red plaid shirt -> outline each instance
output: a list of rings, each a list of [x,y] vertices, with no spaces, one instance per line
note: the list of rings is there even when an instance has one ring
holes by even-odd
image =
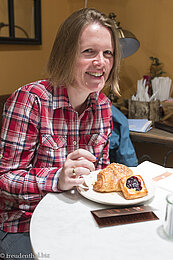
[[[111,107],[110,103],[104,94],[93,93],[89,96],[86,110],[80,116],[74,111],[69,102],[66,88],[62,86],[55,89],[47,80],[34,82],[20,88],[8,99],[4,108],[4,114],[3,125],[1,133],[0,155],[0,228],[5,231],[10,232],[24,232],[29,231],[29,224],[32,213],[39,202],[47,192],[57,192],[58,171],[62,166],[68,154],[76,149],[81,148],[88,150],[97,157],[104,146],[105,143],[112,130],[112,120]],[[108,145],[106,145],[103,156],[97,168],[103,168],[109,163],[108,152]]]

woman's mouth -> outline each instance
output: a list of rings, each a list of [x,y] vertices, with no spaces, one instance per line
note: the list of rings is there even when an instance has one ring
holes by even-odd
[[[86,72],[86,74],[87,74],[94,77],[99,78],[103,76],[104,74],[104,72]]]

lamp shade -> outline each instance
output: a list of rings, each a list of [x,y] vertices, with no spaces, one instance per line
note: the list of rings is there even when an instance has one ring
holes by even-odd
[[[121,50],[122,58],[125,58],[135,53],[138,49],[140,45],[140,43],[137,39],[134,34],[127,30],[122,29],[122,27],[120,27],[120,23],[118,22],[116,22],[116,15],[114,13],[110,13],[109,16],[114,22],[116,28],[119,34],[119,38],[120,46]]]

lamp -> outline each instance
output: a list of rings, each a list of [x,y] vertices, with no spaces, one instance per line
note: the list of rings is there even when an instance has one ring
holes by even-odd
[[[127,30],[122,29],[122,27],[120,27],[120,22],[117,22],[116,19],[116,15],[114,13],[110,13],[109,16],[109,18],[113,20],[116,28],[118,31],[119,35],[119,39],[121,51],[122,58],[125,58],[132,55],[133,54],[137,51],[140,45],[140,43],[137,39],[134,34]],[[87,4],[88,2],[89,1],[85,0],[85,5],[84,3],[85,8],[87,8]]]
[[[121,25],[120,27],[120,22],[116,22],[116,15],[114,13],[110,13],[109,16],[109,18],[113,20],[116,28],[117,29],[119,34],[119,38],[120,46],[122,54],[122,58],[125,58],[135,53],[138,49],[140,45],[139,41],[136,38],[134,34],[127,30],[122,29]]]

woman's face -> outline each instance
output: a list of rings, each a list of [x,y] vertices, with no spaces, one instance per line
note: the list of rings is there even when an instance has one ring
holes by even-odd
[[[114,48],[112,39],[110,31],[105,27],[97,23],[93,23],[86,26],[83,30],[80,37],[79,42],[79,46],[78,50],[77,57],[74,68],[74,86],[81,89],[87,93],[95,92],[99,91],[103,88],[112,68],[113,64],[113,56]]]

